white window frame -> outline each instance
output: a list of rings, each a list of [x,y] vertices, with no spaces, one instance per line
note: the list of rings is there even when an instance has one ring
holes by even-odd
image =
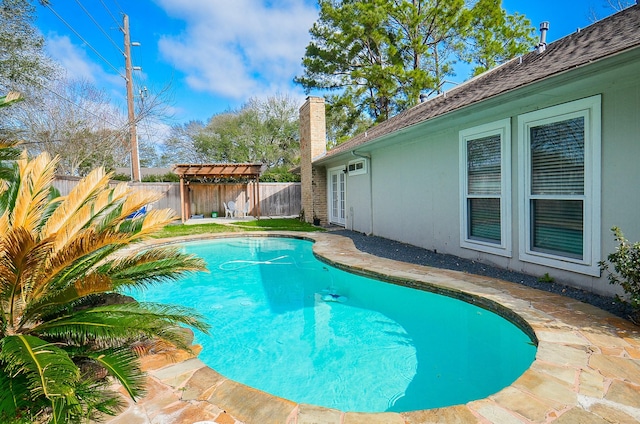
[[[354,176],[364,174],[368,173],[367,172],[367,160],[363,158],[361,159],[353,160],[348,162],[347,168],[349,177],[350,176]],[[363,166],[359,169],[350,170],[351,166],[355,166],[361,163],[362,165]]]
[[[593,276],[600,276],[600,269],[598,263],[600,259],[601,229],[601,96],[598,95],[528,113],[518,116],[519,174],[519,202],[522,211],[519,228],[520,234],[519,259],[524,261]],[[564,196],[566,200],[579,199],[583,201],[583,258],[579,259],[531,250],[531,199],[536,197],[531,195],[531,171],[530,128],[555,122],[571,119],[584,116],[584,195]]]
[[[461,247],[508,257],[512,257],[511,210],[511,122],[509,118],[477,126],[460,131],[459,135],[460,163],[460,243]],[[468,141],[495,135],[499,135],[501,140],[500,148],[501,160],[501,194],[492,196],[500,199],[501,233],[501,242],[496,243],[468,238],[469,219],[468,208],[468,200],[471,196],[468,192],[468,181],[467,148]],[[482,195],[478,197],[486,198],[491,196]]]

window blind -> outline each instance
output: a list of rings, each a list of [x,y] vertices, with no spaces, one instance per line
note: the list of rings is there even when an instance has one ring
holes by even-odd
[[[467,140],[467,237],[470,239],[500,244],[501,240],[501,198],[502,186],[501,163],[501,137],[498,133],[490,136]]]
[[[531,195],[584,195],[584,148],[585,142],[584,117],[570,119],[530,128],[531,152]]]
[[[499,243],[501,242],[501,225],[500,202],[500,198],[474,198],[468,200],[468,208],[469,224],[468,233],[470,239]]]
[[[501,136],[496,134],[486,137],[467,141],[467,164],[468,194],[473,195],[501,195]]]
[[[583,200],[565,200],[531,199],[531,210],[533,225],[532,243],[531,250],[555,254],[560,254],[564,256],[582,259],[583,255],[583,235],[584,231],[583,218]]]

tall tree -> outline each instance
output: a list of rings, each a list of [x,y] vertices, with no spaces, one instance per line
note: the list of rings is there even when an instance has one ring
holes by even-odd
[[[403,78],[404,70],[401,53],[396,46],[393,32],[389,32],[388,19],[393,3],[385,0],[346,0],[339,2],[328,0],[320,0],[320,17],[310,30],[312,41],[307,47],[303,63],[305,74],[295,79],[308,91],[318,88],[343,91],[340,97],[348,98],[350,103],[358,110],[367,112],[375,121],[383,121],[395,112],[396,106],[393,101],[398,95],[398,78]]]
[[[362,113],[351,103],[349,98],[333,94],[325,95],[326,105],[327,148],[330,148],[342,143],[357,134],[367,129],[373,124],[373,120],[367,115]]]
[[[45,151],[59,158],[58,172],[67,175],[85,176],[94,167],[112,168],[124,162],[130,148],[126,142],[127,125],[124,115],[112,105],[110,99],[103,90],[98,89],[87,81],[60,79],[52,83],[50,90],[41,90],[40,97],[32,96],[27,98],[13,116],[15,127],[22,130],[21,135],[29,151],[33,156]]]
[[[0,7],[0,91],[7,91],[16,89],[21,90],[26,86],[45,83],[45,79],[54,73],[55,68],[52,62],[44,53],[44,40],[34,25],[35,19],[35,8],[29,0],[2,0]]]
[[[422,92],[439,92],[447,77],[453,74],[455,59],[464,49],[463,39],[466,33],[471,15],[463,0],[435,1],[413,0],[395,0],[389,12],[389,24],[398,41],[397,48],[401,50],[403,55],[402,65],[407,75],[400,79],[404,96],[399,105],[401,111],[414,105]]]
[[[197,150],[194,143],[197,136],[205,127],[204,122],[193,120],[186,123],[173,125],[170,130],[168,137],[164,141],[162,147],[161,162],[165,165],[184,163],[202,163],[206,161]]]
[[[476,66],[477,72],[530,49],[532,29],[527,20],[518,15],[508,16],[498,0],[478,0],[470,3],[463,0],[320,0],[320,17],[310,30],[312,41],[307,47],[303,60],[304,74],[295,80],[308,91],[319,89],[339,92],[333,98],[334,103],[353,107],[357,113],[366,114],[378,122],[418,103],[420,93],[438,92],[453,73],[456,60],[464,60]]]
[[[299,157],[299,143],[297,113],[297,104],[293,99],[285,95],[275,95],[264,100],[252,99],[243,106],[240,110],[227,112],[213,116],[206,126],[193,137],[193,145],[198,153],[198,157],[206,161],[239,163],[244,162],[256,162],[265,164],[268,169],[294,165]]]
[[[16,142],[13,138],[13,132],[4,128],[0,128],[0,181],[9,179],[13,176],[14,172],[13,162],[20,157],[20,152],[16,147]],[[18,101],[22,100],[21,95],[16,92],[11,92],[6,95],[0,97],[0,108],[5,108]]]
[[[467,42],[467,49],[463,57],[470,63],[476,63],[473,72],[474,76],[486,71],[512,58],[525,53],[534,45],[535,39],[530,22],[525,16],[517,13],[509,16],[501,6],[501,0],[478,0],[473,7],[472,19],[470,25],[470,35]]]

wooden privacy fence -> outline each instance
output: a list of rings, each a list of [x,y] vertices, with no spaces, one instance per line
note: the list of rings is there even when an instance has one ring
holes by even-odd
[[[209,218],[214,211],[220,218],[225,216],[224,202],[234,201],[239,209],[243,209],[248,197],[253,191],[244,184],[237,184],[225,183],[221,184],[197,183],[190,183],[191,214],[196,215],[202,215]],[[300,214],[301,208],[301,183],[266,183],[260,182],[259,186],[260,216],[296,216]],[[129,186],[162,192],[165,196],[153,204],[152,208],[161,209],[170,208],[180,217],[180,192],[179,183],[130,183]],[[79,182],[79,177],[57,176],[54,185],[62,195],[66,195]],[[115,185],[120,182],[113,180],[110,184]]]

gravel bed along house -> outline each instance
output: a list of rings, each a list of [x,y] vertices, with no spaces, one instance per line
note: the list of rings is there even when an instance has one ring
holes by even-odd
[[[447,254],[439,253],[415,246],[375,236],[369,236],[357,232],[345,230],[336,230],[331,233],[351,238],[359,250],[381,257],[414,264],[453,270],[486,276],[520,284],[533,288],[563,295],[595,306],[627,320],[631,312],[630,307],[617,301],[613,298],[596,294],[582,289],[564,285],[559,282],[540,281],[539,277],[497,267]]]

